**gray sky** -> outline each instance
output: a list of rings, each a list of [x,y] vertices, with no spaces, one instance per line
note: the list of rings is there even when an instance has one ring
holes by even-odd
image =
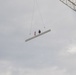
[[[6,0],[0,0],[0,75],[76,75],[76,19],[76,12],[72,10],[58,0],[37,0],[39,6],[40,12],[42,15],[43,20],[46,27],[46,29],[45,30],[51,28],[51,32],[37,38],[26,43],[25,40],[26,38],[27,40],[30,31],[31,21],[33,9],[34,0],[15,0],[9,1],[11,0],[4,1]],[[40,28],[43,30],[44,30],[42,25],[41,19],[38,13],[38,9],[36,5],[35,3],[35,5],[34,16],[32,24],[32,37],[34,31],[38,31],[39,27]]]

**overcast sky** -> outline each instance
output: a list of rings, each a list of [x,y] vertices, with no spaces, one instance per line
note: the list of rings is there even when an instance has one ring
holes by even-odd
[[[34,0],[0,0],[0,75],[76,75],[76,12],[72,10],[68,7],[58,0],[37,0],[38,6],[37,5],[35,0],[35,6],[34,4]],[[32,40],[26,43],[25,40],[26,39],[31,36],[33,36],[34,31],[38,31],[38,29],[47,30],[47,29],[51,29],[51,32]],[[33,7],[34,5],[34,16],[32,21]],[[43,22],[41,21],[40,12],[43,19]],[[30,29],[31,28],[31,34],[29,37]],[[32,22],[32,28],[31,25],[31,20]],[[45,26],[45,29],[43,29],[44,27]],[[44,22],[45,25],[43,25]]]

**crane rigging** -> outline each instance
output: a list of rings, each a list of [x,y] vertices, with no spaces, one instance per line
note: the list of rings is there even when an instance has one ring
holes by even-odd
[[[41,14],[37,0],[32,0],[34,1],[33,10],[31,21],[30,34],[31,36],[32,25],[33,27],[33,22],[32,22],[34,17],[35,11],[35,4],[36,4],[39,14],[39,15],[41,19],[44,30],[46,28],[44,23],[43,18]],[[25,42],[27,42],[33,39],[38,37],[51,31],[51,29],[48,29],[43,31],[39,29],[37,33],[36,31],[32,32],[35,34],[33,36],[26,39]]]

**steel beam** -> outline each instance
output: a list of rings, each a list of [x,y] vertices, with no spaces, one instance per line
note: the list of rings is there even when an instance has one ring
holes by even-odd
[[[35,38],[47,33],[51,31],[51,29],[48,30],[43,32],[30,38],[26,39],[25,42],[27,42]]]

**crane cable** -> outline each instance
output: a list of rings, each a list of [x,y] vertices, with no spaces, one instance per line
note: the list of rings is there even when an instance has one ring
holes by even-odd
[[[40,10],[37,0],[36,1],[36,2],[39,12],[42,22],[44,26],[45,29],[45,26],[42,15],[40,11]]]
[[[33,11],[31,21],[30,33],[31,36],[32,27],[33,23],[33,21],[32,23],[34,15],[35,4],[35,0],[33,0],[34,2],[33,7]]]
[[[30,33],[31,36],[32,27],[33,23],[34,22],[32,22],[34,17],[35,9],[35,3],[36,3],[38,8],[39,14],[41,18],[42,23],[43,23],[45,29],[45,25],[41,14],[39,7],[37,0],[33,0],[34,2],[33,7],[33,11],[31,21]]]

